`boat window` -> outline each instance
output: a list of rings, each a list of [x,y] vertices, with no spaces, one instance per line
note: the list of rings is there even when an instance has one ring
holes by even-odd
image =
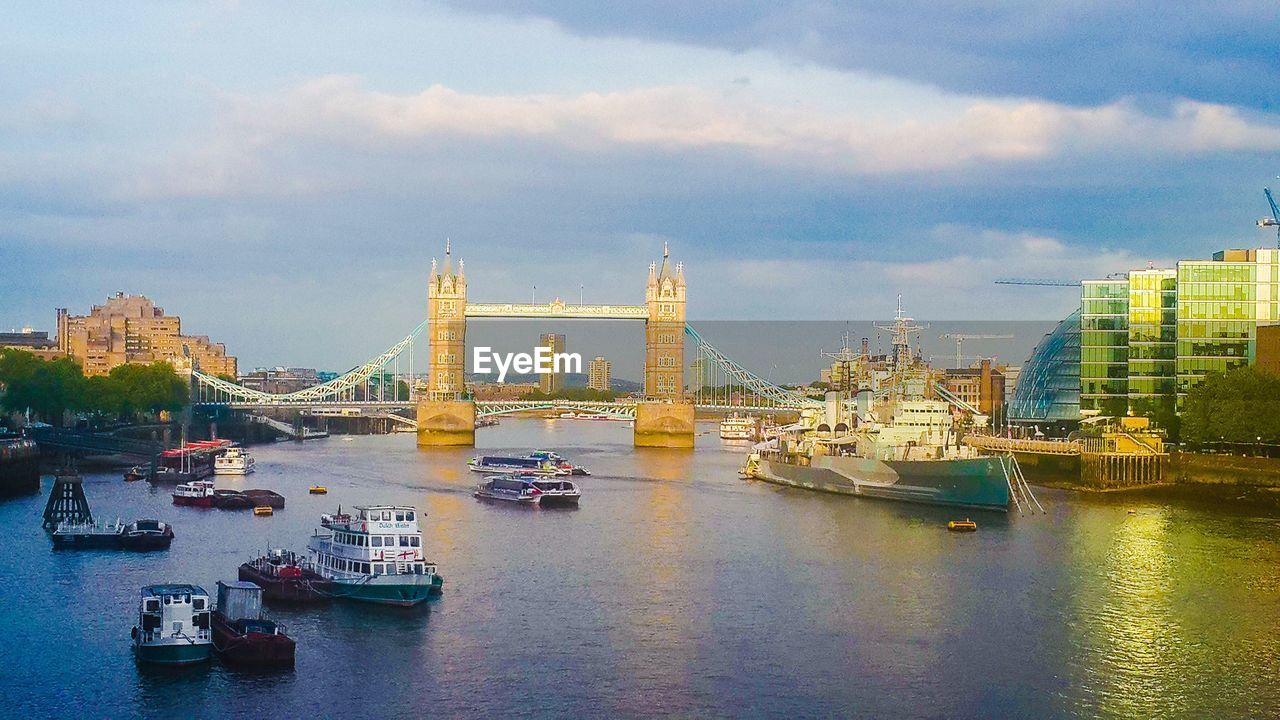
[[[386,574],[392,575],[396,574],[396,566],[389,562],[386,566]]]
[[[369,563],[365,562],[361,562],[361,572],[364,574],[369,574],[370,568]]]
[[[144,604],[144,611],[153,612],[159,611],[160,605],[159,601],[155,599],[147,599]]]
[[[383,574],[384,570],[384,565],[380,563],[373,563],[373,574]]]
[[[413,547],[420,547],[420,538],[416,536],[412,536],[410,539],[410,545]]]
[[[385,521],[391,521],[391,511],[387,510],[382,512],[382,519]]]
[[[407,511],[405,515],[406,515],[406,520],[408,521],[412,521],[415,519],[415,515],[414,511]]]
[[[167,595],[163,596],[163,601],[165,605],[169,605],[172,604],[172,597]]]
[[[399,545],[402,547],[406,547],[410,546],[410,537],[406,535],[400,535],[399,538]]]
[[[397,521],[405,521],[405,515],[403,511],[396,511],[395,515]]]
[[[193,608],[196,610],[203,610],[206,602],[202,599],[195,599],[193,603]]]
[[[383,545],[382,540],[382,536],[371,536],[372,540],[372,547],[382,547]]]

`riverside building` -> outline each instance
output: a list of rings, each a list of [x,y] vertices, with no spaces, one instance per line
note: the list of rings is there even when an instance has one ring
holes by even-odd
[[[1280,322],[1280,251],[1270,248],[1226,250],[1215,253],[1211,260],[1182,260],[1172,269],[1149,268],[1131,271],[1122,279],[1084,280],[1081,292],[1080,341],[1080,406],[1082,415],[1148,414],[1162,409],[1179,410],[1188,392],[1210,374],[1252,364],[1257,360],[1258,328]]]
[[[611,363],[601,356],[598,356],[590,362],[587,387],[592,390],[605,391],[609,390],[611,378]]]

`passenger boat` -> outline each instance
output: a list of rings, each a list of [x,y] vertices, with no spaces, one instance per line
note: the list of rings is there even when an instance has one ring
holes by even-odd
[[[287,668],[294,666],[296,642],[284,632],[282,627],[264,616],[262,609],[264,589],[251,581],[238,581],[229,584],[217,581],[217,604],[211,619],[213,646],[220,658],[230,665],[264,668]]]
[[[171,525],[153,519],[139,519],[125,526],[120,536],[120,544],[126,550],[145,551],[169,548],[175,536]]]
[[[173,504],[183,506],[206,507],[212,507],[215,494],[214,482],[206,480],[199,480],[177,485],[172,492]]]
[[[267,600],[298,603],[313,602],[330,598],[331,582],[318,573],[310,561],[290,551],[281,549],[271,549],[264,555],[240,565],[238,573],[239,580],[252,582],[261,587]]]
[[[532,483],[538,476],[530,475],[509,474],[490,478],[476,487],[472,495],[478,499],[511,502],[522,505],[535,505],[539,504],[542,492]]]
[[[214,457],[214,473],[218,475],[246,475],[254,471],[255,460],[246,450],[237,446],[228,447],[221,455]]]
[[[569,474],[569,471],[560,468],[558,464],[547,458],[543,458],[527,456],[477,456],[468,461],[468,466],[470,471],[486,474],[530,473],[540,475],[560,475]]]
[[[722,419],[719,426],[719,438],[727,440],[753,440],[757,438],[758,426],[757,420],[750,415],[740,416],[736,414]]]
[[[213,648],[211,632],[209,597],[202,587],[189,584],[164,584],[142,587],[138,623],[132,630],[133,650],[138,662],[172,666],[194,664],[209,660]]]
[[[106,548],[113,549],[121,547],[120,537],[126,526],[120,519],[110,523],[82,523],[60,522],[50,535],[54,548],[102,549]]]
[[[355,515],[340,513],[321,516],[321,524],[330,534],[316,533],[308,545],[315,558],[315,571],[331,582],[327,590],[335,597],[370,603],[404,606],[416,605],[441,592],[443,581],[434,564],[425,559],[417,517],[419,512],[411,506],[378,505],[357,507]]]
[[[532,486],[539,491],[539,503],[542,507],[561,506],[578,506],[581,495],[580,488],[572,481],[563,479],[541,478],[531,479]]]
[[[562,474],[582,476],[590,475],[590,472],[581,466],[573,464],[555,452],[549,451],[538,450],[528,454],[524,457],[536,460],[550,462],[560,471],[556,474]]]

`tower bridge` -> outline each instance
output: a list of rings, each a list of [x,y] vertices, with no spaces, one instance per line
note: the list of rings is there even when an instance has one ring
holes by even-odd
[[[572,304],[556,299],[548,303],[469,303],[464,263],[459,260],[455,269],[448,244],[442,265],[433,260],[428,282],[427,319],[402,340],[364,364],[328,382],[288,394],[265,393],[193,369],[193,405],[222,406],[245,410],[351,408],[370,414],[407,409],[415,410],[419,446],[473,445],[476,418],[533,410],[566,409],[634,420],[635,446],[664,447],[693,447],[695,409],[777,411],[821,406],[821,402],[778,386],[755,375],[706,342],[685,320],[686,285],[682,263],[672,265],[665,245],[661,264],[650,263],[643,304]],[[595,403],[559,400],[477,401],[466,391],[465,374],[467,320],[483,318],[628,320],[645,323],[643,397]],[[691,344],[699,377],[696,388],[686,391],[684,377],[686,342]],[[427,348],[426,368],[420,360],[415,374],[415,350],[425,336]]]

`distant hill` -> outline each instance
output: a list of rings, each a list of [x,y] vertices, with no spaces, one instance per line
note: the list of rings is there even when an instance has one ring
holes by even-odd
[[[642,383],[620,378],[611,378],[610,385],[611,390],[628,393],[638,392],[644,388]],[[539,375],[534,373],[522,374],[508,372],[504,379],[505,383],[524,384],[538,382]],[[565,387],[587,387],[588,375],[584,373],[564,373]],[[497,383],[497,372],[487,374],[468,374],[467,378],[469,382],[492,383]]]

